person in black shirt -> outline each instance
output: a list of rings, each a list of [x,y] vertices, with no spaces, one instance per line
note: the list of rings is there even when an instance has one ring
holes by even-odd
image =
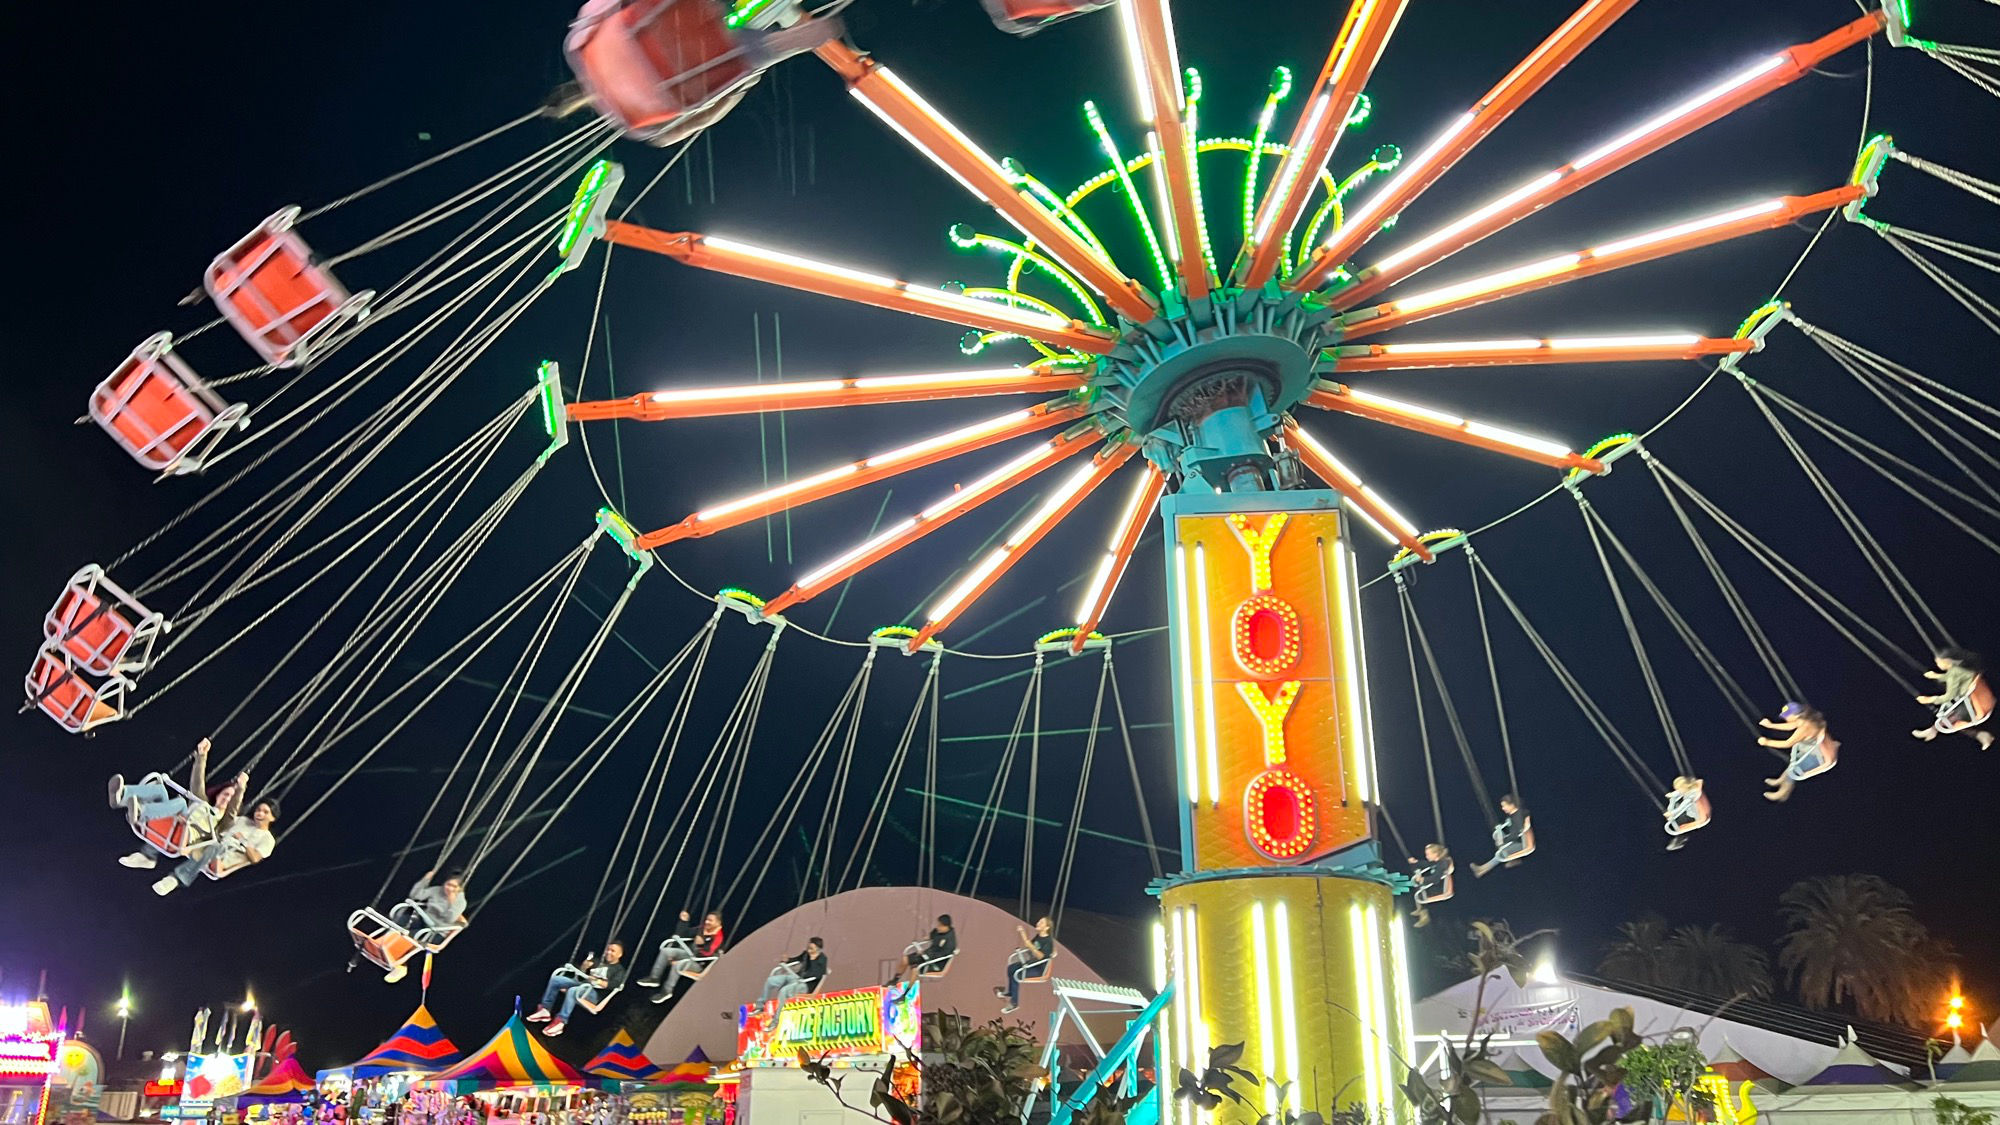
[[[1428,926],[1430,919],[1427,905],[1452,897],[1451,877],[1456,867],[1445,846],[1439,843],[1429,843],[1424,848],[1424,860],[1420,861],[1415,857],[1407,857],[1413,870],[1415,908],[1412,915],[1418,928]]]
[[[1492,835],[1497,847],[1493,857],[1486,862],[1472,865],[1475,876],[1482,877],[1494,867],[1504,862],[1510,867],[1516,865],[1520,859],[1534,850],[1533,828],[1529,814],[1512,793],[1501,796],[1499,806],[1505,817],[1493,830]]]
[[[621,963],[624,949],[620,941],[606,943],[601,963],[587,956],[581,966],[566,965],[551,975],[539,1006],[535,1012],[526,1017],[529,1022],[550,1021],[543,1031],[546,1036],[560,1035],[579,1000],[595,1004],[623,985],[629,967]],[[560,999],[559,1008],[551,1022],[551,1006]]]
[[[766,1003],[774,998],[783,1000],[815,991],[826,975],[828,963],[822,939],[816,936],[809,939],[803,952],[777,965],[766,980],[761,999]]]
[[[660,987],[649,999],[656,1004],[664,1003],[671,998],[682,976],[719,955],[725,939],[719,914],[712,912],[704,914],[698,930],[692,922],[690,912],[684,909],[680,912],[678,924],[673,935],[662,943],[649,973],[637,982],[642,987]]]
[[[907,945],[903,957],[903,967],[884,986],[913,981],[920,972],[941,973],[955,955],[957,948],[957,937],[950,914],[938,915],[934,928],[924,937]]]
[[[1017,931],[1023,944],[1010,954],[1006,985],[995,988],[995,995],[1008,1001],[1001,1011],[1005,1014],[1015,1011],[1019,1005],[1019,990],[1024,978],[1037,976],[1044,972],[1054,954],[1053,923],[1049,916],[1038,918],[1032,933],[1027,927],[1017,924]]]

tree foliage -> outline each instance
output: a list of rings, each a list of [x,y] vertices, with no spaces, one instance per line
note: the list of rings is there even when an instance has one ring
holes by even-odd
[[[1788,928],[1780,946],[1778,961],[1806,1006],[1822,1009],[1848,1005],[1863,1018],[1921,1026],[1929,1022],[1930,1011],[1949,984],[1955,958],[1948,945],[1933,937],[1912,912],[1908,895],[1876,875],[1817,876],[1794,884],[1780,896],[1780,914]]]

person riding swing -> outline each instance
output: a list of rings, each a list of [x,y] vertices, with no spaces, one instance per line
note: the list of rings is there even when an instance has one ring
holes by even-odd
[[[1491,831],[1497,849],[1490,860],[1472,865],[1475,876],[1481,878],[1493,868],[1503,863],[1510,868],[1517,866],[1520,861],[1535,850],[1535,840],[1530,815],[1514,794],[1504,794],[1498,804],[1505,817]]]
[[[1833,768],[1837,763],[1839,743],[1828,735],[1826,717],[1816,709],[1799,702],[1787,702],[1781,710],[1778,720],[1760,719],[1760,725],[1771,729],[1791,732],[1785,739],[1759,738],[1758,745],[1788,752],[1787,768],[1777,777],[1764,780],[1771,791],[1764,794],[1766,799],[1776,802],[1788,800],[1797,783]]]

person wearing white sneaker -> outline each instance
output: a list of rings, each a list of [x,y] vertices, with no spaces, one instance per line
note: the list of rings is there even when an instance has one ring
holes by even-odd
[[[185,817],[190,808],[188,799],[172,790],[161,780],[144,779],[134,784],[126,784],[121,774],[112,774],[108,781],[107,794],[110,807],[124,811],[136,824]],[[194,753],[187,792],[198,795],[206,794],[206,771],[211,743],[205,738],[198,743]],[[158,852],[148,846],[118,858],[118,863],[129,868],[147,870],[157,867]],[[218,810],[230,805],[248,779],[239,773],[237,778],[212,796],[211,804]]]
[[[260,798],[252,807],[248,816],[232,817],[222,829],[213,843],[185,859],[173,869],[173,873],[153,883],[155,893],[162,896],[170,894],[177,888],[189,886],[213,863],[221,878],[246,865],[262,862],[275,848],[275,839],[269,828],[279,814],[279,804],[272,798]]]
[[[579,1000],[594,1004],[622,985],[628,970],[622,963],[624,948],[621,942],[611,941],[605,946],[602,962],[586,957],[581,966],[566,965],[551,975],[537,1009],[526,1017],[527,1022],[552,1021],[541,1031],[546,1037],[561,1035]],[[557,1008],[551,1021],[551,1005]]]

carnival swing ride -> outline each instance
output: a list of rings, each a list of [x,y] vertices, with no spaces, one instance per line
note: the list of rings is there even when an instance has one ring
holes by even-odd
[[[1918,50],[1993,95],[1995,51],[1919,39],[1900,0],[1700,82],[1671,104],[1455,216],[1411,232],[1423,195],[1634,7],[1635,0],[1587,0],[1490,89],[1418,147],[1351,151],[1408,0],[1352,0],[1316,75],[1275,68],[1248,138],[1207,134],[1201,73],[1182,64],[1167,0],[982,0],[1001,29],[1023,34],[1100,8],[1130,67],[1130,104],[1083,106],[1104,170],[1065,191],[988,152],[892,69],[849,42],[836,1],[813,11],[798,0],[590,0],[565,41],[577,83],[533,112],[321,208],[281,210],[215,259],[202,280],[219,320],[143,341],[90,395],[88,416],[137,462],[164,477],[196,475],[206,491],[110,564],[84,566],[59,593],[26,681],[27,704],[78,734],[132,718],[252,634],[306,616],[229,697],[230,763],[282,800],[311,768],[339,770],[285,826],[294,832],[481,657],[512,663],[403,850],[456,859],[466,881],[503,886],[600,769],[638,778],[633,803],[576,935],[656,932],[668,891],[710,905],[751,903],[819,778],[843,796],[854,783],[862,711],[878,652],[929,655],[927,672],[871,798],[859,840],[843,840],[837,798],[812,837],[804,884],[822,895],[869,880],[896,780],[925,758],[915,878],[936,887],[938,728],[943,639],[1039,544],[1102,489],[1116,497],[1072,617],[1033,645],[1027,689],[968,852],[985,852],[1021,748],[1028,745],[1032,821],[1045,663],[1102,652],[1083,776],[1111,693],[1135,785],[1140,773],[1101,622],[1151,527],[1163,528],[1180,870],[1159,873],[1161,981],[1141,1019],[1178,1066],[1234,1040],[1296,1112],[1302,1053],[1394,1114],[1411,1028],[1397,895],[1412,884],[1377,842],[1378,825],[1402,842],[1379,796],[1361,618],[1365,588],[1394,588],[1436,835],[1446,839],[1430,726],[1440,714],[1490,823],[1502,823],[1413,592],[1418,569],[1463,556],[1512,803],[1521,797],[1504,682],[1530,673],[1494,659],[1492,616],[1512,623],[1675,835],[1707,825],[1711,812],[1637,611],[1649,603],[1747,727],[1805,694],[1714,539],[1715,530],[1898,684],[1912,687],[1954,636],[1798,438],[1806,434],[1850,456],[1983,548],[2000,554],[2000,409],[1819,326],[1776,296],[1731,332],[1424,337],[1414,324],[1793,225],[1869,231],[1996,335],[2000,309],[1959,273],[2000,270],[1995,250],[1876,218],[1878,184],[1917,171],[1999,206],[2000,187],[1866,135],[1849,175],[1440,283],[1417,275],[1864,46]],[[700,269],[965,327],[964,357],[932,371],[685,386],[597,399],[582,393],[601,322],[594,307],[577,376],[545,361],[520,394],[414,474],[377,466],[442,399],[528,309],[597,254],[601,305],[614,248],[646,251]],[[1013,230],[952,226],[951,243],[1004,261],[1003,283],[935,288],[732,237],[627,222],[650,188],[770,70],[811,53],[857,101]],[[606,491],[588,536],[418,667],[402,665],[469,599],[463,580],[542,469],[597,426],[1008,396],[1029,404],[716,503],[646,531]],[[1706,367],[1693,396],[1736,383],[1881,582],[1910,631],[1891,636],[1659,456],[1664,421],[1578,448],[1374,391],[1373,375],[1565,365],[1610,371],[1667,360]],[[1420,531],[1314,430],[1331,413],[1547,468],[1558,481],[1530,504],[1574,502],[1655,715],[1665,758],[1600,704],[1487,562],[1492,529]],[[671,569],[673,548],[994,448],[1005,458],[811,566],[774,594],[723,589],[704,623],[579,750],[555,737],[645,575]],[[730,882],[719,879],[779,648],[799,609],[874,567],[904,566],[921,540],[1049,473],[1054,480],[912,619],[868,634],[861,666],[799,769]],[[1746,688],[1598,507],[1595,481],[1626,457],[1651,481],[1770,685]],[[584,120],[533,152],[345,252],[320,258],[300,232],[328,212],[561,115]],[[1811,342],[1924,443],[1907,456],[1749,374]],[[734,613],[769,637],[692,778],[673,770],[718,629]],[[468,927],[367,904],[348,921],[358,950],[392,975]],[[132,826],[161,855],[209,857],[218,815],[174,770],[156,775],[178,804]],[[552,654],[586,571],[608,542],[625,583],[566,666]],[[1823,721],[1802,704],[1776,721],[1786,777],[1801,781],[1837,764]],[[188,359],[195,338],[226,322],[262,363],[205,380]],[[1981,730],[1993,707],[1987,683],[1939,700],[1935,731]],[[675,151],[643,191],[604,152],[622,136]],[[350,290],[376,250],[431,244],[409,272]],[[547,438],[517,469],[502,452],[527,414]],[[1058,910],[1074,867],[1081,782],[1056,884]],[[1525,814],[1496,857],[1517,863],[1536,846]],[[651,758],[617,753],[639,726],[660,732]],[[1449,863],[1420,887],[1427,902],[1450,897]],[[1026,832],[1022,897],[1027,912],[1034,832]]]

